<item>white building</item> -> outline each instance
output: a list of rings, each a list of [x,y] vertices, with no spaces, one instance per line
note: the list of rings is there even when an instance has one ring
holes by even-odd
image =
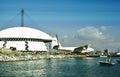
[[[45,44],[46,42],[50,42],[52,41],[52,37],[48,34],[39,30],[27,27],[13,27],[11,28],[5,29],[1,31],[0,32],[0,48],[7,48],[14,47],[18,50],[27,51],[47,51],[47,48]]]

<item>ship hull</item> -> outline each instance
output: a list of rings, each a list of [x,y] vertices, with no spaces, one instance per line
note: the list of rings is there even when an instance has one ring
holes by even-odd
[[[114,63],[106,61],[99,61],[100,65],[108,66],[113,65],[114,65]]]

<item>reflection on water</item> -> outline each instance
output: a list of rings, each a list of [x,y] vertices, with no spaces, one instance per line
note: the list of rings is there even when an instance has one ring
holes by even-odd
[[[119,64],[114,65],[116,66],[108,67],[101,67],[98,63],[99,60],[101,60],[101,58],[87,58],[83,59],[71,58],[65,58],[61,59],[45,59],[30,61],[11,62],[0,62],[0,76],[9,77],[119,77],[119,72],[120,74],[119,68],[120,70]],[[115,76],[113,76],[109,74],[113,74]],[[114,61],[116,60],[115,58]],[[114,72],[115,71],[117,72]]]

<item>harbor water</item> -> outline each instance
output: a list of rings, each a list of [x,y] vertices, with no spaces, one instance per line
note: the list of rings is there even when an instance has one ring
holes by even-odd
[[[98,58],[88,57],[86,58],[69,58],[53,59],[45,59],[29,61],[25,61],[9,62],[0,62],[0,77],[120,77],[120,64],[119,64],[116,62],[117,58],[118,57],[112,58],[112,61],[116,64],[112,66],[100,66],[98,62],[98,61],[103,60],[105,60],[105,58]]]

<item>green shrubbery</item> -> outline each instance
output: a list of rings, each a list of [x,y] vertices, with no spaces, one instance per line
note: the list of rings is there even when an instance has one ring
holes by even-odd
[[[11,56],[18,56],[24,53],[21,52],[16,50],[14,51],[10,49],[6,48],[0,48],[0,54]]]

